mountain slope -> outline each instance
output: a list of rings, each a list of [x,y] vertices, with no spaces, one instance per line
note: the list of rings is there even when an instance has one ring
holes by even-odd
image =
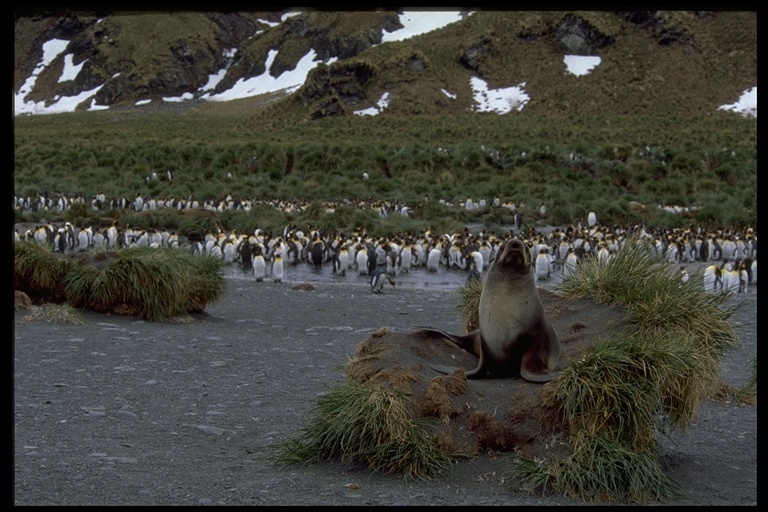
[[[478,11],[440,29],[402,41],[381,44],[383,34],[402,28],[398,13],[381,11],[342,12],[312,11],[284,18],[277,12],[176,12],[35,14],[20,12],[15,19],[14,93],[23,87],[43,57],[43,43],[55,38],[66,42],[66,48],[39,75],[24,100],[49,103],[56,98],[97,90],[94,96],[77,107],[84,110],[93,104],[114,108],[171,97],[202,97],[225,92],[240,81],[268,73],[275,78],[292,69],[312,51],[318,63],[282,111],[301,119],[345,115],[374,106],[387,94],[386,114],[454,115],[473,112],[477,101],[470,81],[475,77],[487,82],[489,89],[522,86],[530,98],[519,115],[543,115],[561,113],[586,116],[619,114],[658,115],[707,115],[716,113],[721,105],[734,103],[744,91],[757,85],[757,13],[753,11],[673,12],[632,12]],[[600,56],[600,64],[585,76],[568,73],[563,57],[570,54]],[[74,79],[59,81],[67,60],[82,67]],[[269,69],[265,69],[271,52],[274,58]],[[212,87],[211,76],[221,77]]]

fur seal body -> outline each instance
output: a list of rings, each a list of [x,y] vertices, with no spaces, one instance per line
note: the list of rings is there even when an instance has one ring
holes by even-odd
[[[459,347],[477,356],[479,361],[476,369],[466,372],[466,378],[501,377],[510,377],[518,375],[531,382],[547,382],[557,376],[554,372],[560,356],[560,344],[557,334],[547,318],[535,283],[529,248],[520,239],[512,239],[504,244],[488,269],[479,303],[479,328],[465,335],[450,334],[438,329],[427,327],[420,330],[421,335],[434,338],[445,337]],[[455,369],[429,365],[434,369],[443,373],[450,373]]]

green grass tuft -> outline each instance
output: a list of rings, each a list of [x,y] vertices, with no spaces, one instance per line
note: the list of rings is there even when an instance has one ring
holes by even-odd
[[[219,299],[225,290],[226,282],[223,275],[222,262],[215,257],[194,255],[190,252],[169,248],[134,248],[96,252],[91,255],[80,253],[64,257],[32,242],[22,241],[14,244],[15,256],[14,265],[15,289],[46,302],[67,302],[70,306],[104,312],[118,312],[135,315],[153,322],[203,311],[206,305]]]
[[[342,384],[319,399],[312,412],[310,421],[304,426],[298,437],[289,439],[280,444],[270,458],[276,464],[307,464],[337,458],[345,465],[362,464],[376,472],[398,474],[407,480],[433,477],[450,468],[453,460],[452,456],[439,448],[426,429],[429,425],[424,421],[415,421],[405,396],[385,390],[372,389],[368,386],[355,384]]]
[[[175,249],[130,248],[115,252],[116,258],[101,269],[88,265],[75,266],[65,278],[67,300],[76,307],[86,307],[100,311],[110,311],[118,307],[124,307],[141,318],[157,321],[203,310],[206,303],[218,299],[223,292],[225,284],[219,260],[206,256],[199,256]]]
[[[665,476],[659,464],[657,455],[653,450],[647,451],[632,450],[608,435],[589,433],[570,458],[563,461],[557,461],[549,465],[526,459],[516,454],[509,455],[509,465],[506,477],[521,484],[527,491],[544,493],[549,490],[559,494],[587,502],[628,503],[640,503],[649,501],[666,502],[686,495],[683,490]]]
[[[23,291],[32,297],[51,296],[55,299],[63,297],[64,291],[61,283],[70,266],[70,261],[59,258],[52,252],[50,247],[43,246],[30,241],[21,241],[14,244],[14,283],[15,289]]]

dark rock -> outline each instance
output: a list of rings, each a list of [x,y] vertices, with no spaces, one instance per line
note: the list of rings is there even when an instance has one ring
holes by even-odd
[[[459,57],[458,62],[468,69],[475,71],[477,71],[481,63],[487,56],[489,54],[492,47],[492,38],[485,36],[477,43],[471,46]]]
[[[591,55],[614,42],[614,38],[601,33],[598,29],[582,18],[577,16],[569,15],[564,18],[562,22],[555,32],[555,37],[565,48],[568,53],[579,55]]]

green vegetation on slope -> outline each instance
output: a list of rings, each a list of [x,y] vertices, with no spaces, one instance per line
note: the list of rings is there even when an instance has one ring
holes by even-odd
[[[584,218],[589,210],[599,212],[602,223],[640,223],[681,226],[693,222],[707,226],[756,225],[757,122],[724,113],[704,118],[655,118],[619,117],[586,119],[568,115],[531,118],[482,114],[448,117],[431,116],[343,118],[287,123],[267,129],[250,128],[251,116],[214,116],[205,105],[164,113],[146,114],[132,110],[15,118],[14,194],[20,196],[80,194],[89,202],[99,191],[108,197],[185,198],[220,200],[230,194],[237,199],[320,201],[388,200],[411,206],[415,215],[429,215],[431,202],[443,200],[460,205],[467,197],[523,203],[532,209],[543,203],[548,207],[550,224],[565,224]],[[456,207],[453,214],[459,222],[504,222],[504,210],[473,215]],[[658,204],[684,206],[693,210],[688,218],[666,215],[656,208]],[[629,200],[645,204],[646,211],[630,210]],[[161,179],[147,182],[147,178],[154,171]],[[166,181],[166,171],[173,172],[173,182]],[[364,171],[371,179],[362,181]]]

